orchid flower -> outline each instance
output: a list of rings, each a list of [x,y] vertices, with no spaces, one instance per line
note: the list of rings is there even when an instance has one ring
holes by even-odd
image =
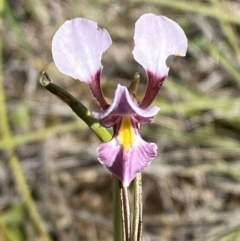
[[[137,174],[143,171],[157,155],[157,144],[145,142],[141,137],[139,132],[140,128],[140,124],[147,124],[152,122],[155,115],[159,112],[160,108],[155,106],[151,107],[150,106],[168,74],[169,69],[166,64],[167,58],[171,55],[185,56],[187,48],[187,39],[183,31],[179,25],[173,21],[165,17],[149,13],[141,16],[136,23],[134,37],[135,46],[133,51],[133,55],[136,61],[144,67],[148,78],[148,83],[144,98],[139,103],[126,87],[118,84],[112,103],[108,104],[103,95],[100,85],[100,77],[103,67],[101,63],[102,54],[108,49],[112,42],[110,36],[106,30],[98,27],[96,22],[82,18],[78,18],[67,21],[61,26],[53,37],[52,46],[52,53],[55,64],[59,71],[65,74],[88,84],[94,97],[99,103],[101,110],[92,112],[92,116],[100,121],[101,124],[106,127],[113,127],[114,133],[112,140],[107,143],[102,143],[98,148],[98,160],[102,164],[120,180],[123,186],[128,187]]]

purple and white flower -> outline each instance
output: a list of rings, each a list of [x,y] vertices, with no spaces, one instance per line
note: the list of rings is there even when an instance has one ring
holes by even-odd
[[[92,112],[92,116],[100,121],[101,124],[106,127],[113,127],[114,133],[112,140],[110,142],[100,144],[98,151],[98,160],[111,172],[116,175],[125,187],[129,186],[134,177],[146,168],[157,155],[157,144],[145,142],[141,137],[139,132],[140,124],[146,124],[152,122],[160,107],[150,107],[159,90],[168,74],[169,69],[166,64],[167,58],[171,55],[185,56],[187,48],[187,39],[183,31],[179,25],[173,21],[165,17],[149,13],[141,16],[136,23],[134,36],[135,46],[133,51],[133,55],[136,61],[144,67],[148,77],[148,83],[144,98],[139,104],[134,97],[125,86],[118,85],[112,103],[108,104],[102,93],[100,85],[100,77],[103,67],[101,63],[102,54],[108,49],[112,42],[110,36],[106,30],[98,27],[96,22],[87,19],[79,18],[67,21],[62,25],[53,37],[52,46],[52,53],[55,64],[60,71],[65,74],[88,84],[94,97],[100,104],[101,110]]]

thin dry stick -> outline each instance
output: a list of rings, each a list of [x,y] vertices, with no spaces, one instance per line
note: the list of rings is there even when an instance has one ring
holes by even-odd
[[[130,221],[130,212],[129,201],[127,188],[122,186],[122,183],[119,184],[120,188],[120,197],[121,201],[122,217],[122,225],[123,237],[123,241],[130,241],[131,236]]]
[[[136,240],[141,241],[142,239],[143,223],[143,212],[142,195],[142,176],[140,172],[137,177],[138,181],[139,193],[139,216],[138,233],[138,239]]]
[[[138,174],[134,180],[134,197],[133,222],[133,228],[132,241],[141,241],[142,237],[142,183],[141,174],[142,173]]]

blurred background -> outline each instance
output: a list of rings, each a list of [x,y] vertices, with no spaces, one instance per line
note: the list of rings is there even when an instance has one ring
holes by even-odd
[[[81,240],[88,241],[112,240],[112,207],[111,176],[96,160],[96,151],[99,141],[65,104],[45,90],[38,82],[39,72],[49,63],[48,73],[54,82],[75,96],[91,110],[99,109],[86,85],[59,73],[52,62],[51,51],[51,41],[54,34],[65,20],[77,17],[84,17],[98,22],[100,26],[108,30],[114,43],[103,56],[104,69],[101,79],[103,91],[109,102],[112,98],[117,84],[128,85],[137,70],[142,74],[138,94],[139,100],[143,97],[147,82],[145,73],[141,66],[132,57],[134,26],[136,20],[144,13],[149,12],[159,15],[164,15],[179,23],[185,31],[189,41],[187,57],[169,58],[168,64],[171,68],[168,76],[154,103],[162,108],[154,123],[140,129],[145,140],[157,142],[159,150],[158,156],[143,174],[144,241],[221,241],[240,240],[240,47],[240,1],[202,0],[186,1],[154,0],[143,1],[137,0],[112,1],[108,0],[54,0],[0,0],[1,16],[0,31],[1,35],[0,112],[0,241],[26,241],[49,240],[41,224],[41,219],[53,241]],[[20,170],[22,170],[31,194],[33,202],[40,214],[40,219],[29,202],[29,196],[22,180]]]

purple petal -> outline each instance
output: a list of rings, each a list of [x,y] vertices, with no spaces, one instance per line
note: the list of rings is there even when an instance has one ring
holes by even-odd
[[[102,66],[101,61],[102,55],[111,44],[112,43],[111,38],[106,30],[98,28],[97,23],[93,21],[85,19],[79,18],[67,21],[60,27],[56,33],[53,38],[52,45],[52,53],[55,64],[59,70],[63,73],[81,81],[85,82],[89,84],[94,96],[100,103],[102,107],[106,107],[107,105],[102,95],[100,85],[100,75],[102,70]]]
[[[116,137],[111,140],[110,142],[101,144],[98,149],[98,153],[99,157],[98,158],[101,164],[102,164],[111,172],[116,175],[125,187],[128,187],[137,174],[143,171],[151,162],[157,154],[157,147],[155,143],[148,143],[143,140],[139,134],[135,135],[135,139],[132,145],[129,150],[125,153],[123,146],[120,145]]]
[[[122,117],[119,116],[107,116],[107,117],[100,120],[100,124],[105,127],[107,128],[112,127],[118,123],[120,118]]]
[[[92,112],[92,116],[97,119],[102,120],[100,119],[104,119],[104,123],[108,123],[108,116],[110,120],[111,118],[112,120],[112,116],[133,115],[137,115],[146,118],[151,118],[157,114],[160,109],[160,108],[155,106],[150,108],[146,109],[139,108],[138,104],[137,104],[136,100],[131,97],[129,92],[127,88],[124,86],[118,85],[115,94],[112,104],[105,110],[101,111],[96,111]]]
[[[185,56],[187,48],[187,39],[184,32],[178,24],[171,20],[165,17],[161,16],[157,16],[151,13],[142,15],[136,23],[135,28],[135,32],[134,36],[135,46],[133,52],[134,57],[136,61],[140,63],[144,68],[147,74],[149,79],[148,88],[143,101],[140,106],[145,108],[150,105],[150,100],[153,101],[163,81],[168,74],[169,69],[166,64],[167,58],[171,55]]]
[[[142,125],[148,124],[154,122],[154,116],[146,118],[144,117],[138,116],[134,116],[134,121]]]

